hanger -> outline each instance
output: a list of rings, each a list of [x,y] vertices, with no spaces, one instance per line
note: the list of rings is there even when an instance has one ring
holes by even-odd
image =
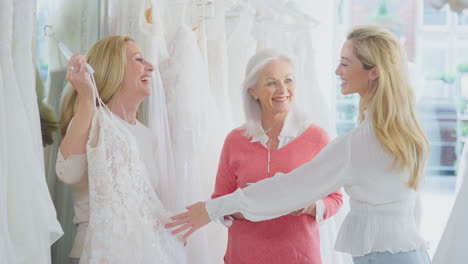
[[[73,57],[73,53],[61,42],[55,37],[55,33],[52,26],[50,25],[45,25],[43,31],[44,29],[44,36],[48,37],[55,41],[57,46],[67,60],[68,62],[70,59],[72,55]],[[88,71],[91,75],[94,73],[94,69],[87,63],[86,62],[86,67]]]
[[[149,2],[149,8],[145,9],[144,13],[145,21],[149,24],[153,24],[153,20],[152,13],[153,9],[152,2],[151,0],[146,1]]]
[[[192,3],[193,7],[191,10],[192,14],[192,21],[195,20],[195,26],[191,30],[196,31],[201,25],[204,20],[209,19],[213,19],[215,16],[215,9],[214,2],[211,0],[194,0]],[[195,19],[193,16],[196,16]]]
[[[231,0],[231,7],[227,9],[225,18],[238,18],[240,17],[240,13],[243,11],[247,12],[251,14],[255,14],[256,10],[251,6],[248,0]]]

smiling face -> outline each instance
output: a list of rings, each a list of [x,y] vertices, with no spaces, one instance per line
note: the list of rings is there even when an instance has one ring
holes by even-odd
[[[335,72],[341,79],[341,91],[343,95],[358,93],[362,96],[366,96],[370,91],[371,87],[368,82],[376,79],[376,72],[375,67],[368,70],[365,69],[363,64],[356,55],[354,49],[352,40],[347,40],[344,44],[341,51],[341,58],[340,63],[337,67]]]
[[[138,46],[135,42],[131,41],[127,41],[125,45],[126,49],[126,60],[127,62],[125,66],[124,76],[121,88],[121,92],[127,96],[142,98],[146,97],[150,95],[151,87],[151,73],[154,69],[153,65],[144,59],[143,54]]]
[[[278,114],[285,114],[290,110],[294,94],[295,85],[294,81],[293,70],[290,63],[287,60],[279,59],[267,63],[259,73],[257,82],[255,88],[249,88],[250,94],[259,101],[263,113],[275,115]]]

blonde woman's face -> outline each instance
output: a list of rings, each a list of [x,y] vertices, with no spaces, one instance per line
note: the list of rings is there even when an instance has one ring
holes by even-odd
[[[344,44],[342,48],[341,53],[340,63],[337,67],[335,73],[340,76],[341,82],[341,91],[343,95],[345,95],[357,93],[363,96],[367,95],[370,91],[371,87],[369,83],[371,79],[370,72],[372,70],[365,70],[362,63],[355,54],[353,46],[352,40],[347,40]]]
[[[151,73],[154,68],[152,64],[145,60],[143,54],[140,49],[138,45],[132,41],[127,41],[125,45],[126,45],[126,57],[127,63],[125,67],[124,78],[123,77],[122,88],[123,92],[128,95],[134,95],[140,97],[146,97],[150,95],[151,81]]]
[[[290,108],[294,94],[295,86],[293,70],[289,62],[284,60],[274,60],[265,65],[259,74],[259,77],[255,88],[250,88],[249,90],[252,96],[258,100],[261,106],[263,112],[274,114],[287,113]]]

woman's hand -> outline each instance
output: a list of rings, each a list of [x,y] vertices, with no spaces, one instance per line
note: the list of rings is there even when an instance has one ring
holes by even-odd
[[[69,63],[67,67],[67,73],[66,78],[72,85],[77,92],[80,99],[83,100],[89,100],[93,102],[93,86],[90,75],[87,70],[86,65],[86,57],[78,53],[71,57]]]
[[[298,216],[302,215],[305,209],[301,209],[296,211],[295,211],[291,213],[289,214],[293,216]]]
[[[235,220],[241,220],[246,218],[241,214],[243,213],[235,213],[231,215]]]
[[[305,214],[307,214],[314,217],[316,216],[316,207],[315,203],[314,203],[303,209],[298,210],[291,213],[289,214],[295,216],[299,216]]]
[[[174,235],[184,231],[188,230],[183,236],[184,239],[188,238],[193,232],[199,229],[207,224],[211,221],[206,210],[206,202],[199,202],[187,207],[188,211],[175,216],[171,217],[172,222],[165,225],[166,228],[171,228],[176,227],[176,229],[170,232]]]

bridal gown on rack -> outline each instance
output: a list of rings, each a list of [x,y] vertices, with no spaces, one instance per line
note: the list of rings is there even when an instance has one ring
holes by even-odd
[[[252,30],[254,19],[254,14],[238,6],[228,17],[226,23],[229,23],[229,27],[233,28],[231,33],[228,36],[227,44],[228,62],[228,68],[229,72],[228,77],[228,83],[229,87],[228,91],[233,119],[234,127],[239,127],[245,119],[243,112],[243,106],[241,92],[242,83],[245,75],[245,70],[249,58],[256,52],[256,42],[252,35]]]
[[[210,90],[215,100],[216,107],[221,115],[223,115],[223,124],[218,124],[219,126],[223,125],[224,130],[223,134],[227,135],[231,131],[234,126],[232,122],[232,115],[240,113],[232,113],[229,97],[228,76],[229,78],[228,64],[227,45],[225,27],[225,15],[228,4],[228,0],[221,0],[213,2],[213,17],[207,18],[205,23],[206,27],[207,62],[209,79]],[[213,182],[211,187],[215,187]],[[220,142],[220,145],[224,142]],[[219,150],[221,153],[221,148]]]
[[[214,101],[209,89],[208,75],[206,71],[206,66],[199,48],[193,31],[184,25],[180,25],[168,40],[168,47],[170,58],[160,65],[161,74],[166,91],[170,128],[174,154],[175,173],[180,188],[186,189],[190,188],[190,192],[184,194],[186,206],[201,200],[206,200],[212,194],[206,192],[204,184],[210,182],[214,182],[220,146],[216,145],[222,135],[216,125],[218,122],[222,122],[221,116],[218,115]],[[195,256],[193,263],[218,263],[221,259],[212,262],[213,250],[208,250],[208,238],[206,230],[202,230],[190,239],[188,244],[189,256]]]
[[[33,263],[46,264],[51,262],[50,247],[62,234],[45,180],[41,133],[38,109],[35,92],[35,79],[33,60],[33,46],[35,19],[34,13],[35,1],[29,0],[23,0],[17,1],[8,0],[0,2],[0,109],[0,258],[3,263]]]
[[[172,235],[162,226],[172,214],[161,201],[159,193],[152,188],[150,183],[156,180],[162,185],[168,177],[172,177],[170,170],[172,156],[167,146],[170,142],[163,127],[167,119],[165,107],[164,93],[157,70],[152,76],[151,97],[145,102],[147,107],[140,110],[142,115],[154,134],[156,149],[154,162],[157,169],[156,175],[152,175],[141,162],[134,138],[104,107],[99,107],[94,118],[87,154],[89,167],[89,205],[90,211],[89,224],[83,252],[79,263],[133,263],[144,264],[153,263],[182,264],[187,262],[187,254],[182,242]],[[157,65],[158,53],[153,53],[151,47],[158,35],[151,35],[154,31],[151,26],[143,24],[145,3],[137,4],[126,1],[114,1],[105,12],[107,16],[103,27],[108,35],[123,34],[130,35],[145,51],[145,57]],[[161,186],[162,189],[176,190],[177,186]]]
[[[169,230],[164,227],[171,215],[164,207],[152,186],[150,171],[142,158],[143,153],[139,149],[137,141],[130,129],[99,100],[101,105],[95,109],[88,140],[87,149],[90,213],[89,223],[85,246],[79,264],[124,264],[128,263],[143,264],[183,264],[187,263],[183,239],[172,235]]]
[[[465,249],[468,242],[467,234],[468,230],[466,223],[468,222],[468,213],[466,209],[468,205],[468,185],[467,181],[468,173],[468,168],[467,164],[468,160],[468,149],[466,144],[460,158],[460,168],[458,172],[458,177],[461,179],[457,179],[460,183],[454,204],[441,239],[432,261],[433,264],[443,264],[447,263],[454,264],[465,264],[468,258],[468,251]]]
[[[124,1],[116,1],[109,9],[109,14],[107,34],[128,34],[140,45],[145,57],[155,65],[159,65],[160,71],[155,71],[153,81],[153,92],[147,103],[147,109],[143,108],[143,114],[147,116],[149,125],[159,140],[160,162],[167,167],[161,171],[158,193],[166,208],[175,213],[184,210],[184,207],[208,196],[204,194],[201,176],[212,175],[202,172],[210,166],[202,162],[207,157],[212,157],[212,144],[207,144],[206,139],[211,135],[199,132],[208,130],[206,124],[208,111],[202,112],[203,107],[211,104],[212,100],[209,93],[206,71],[206,66],[201,59],[200,51],[197,47],[192,31],[188,29],[179,29],[178,24],[168,22],[171,4],[162,0],[154,0],[149,2],[142,2],[138,5]],[[211,254],[208,248],[208,241],[205,231],[194,235],[188,242],[186,249],[190,263],[210,263]],[[150,9],[152,14],[151,23],[143,17],[143,12]],[[204,97],[197,100],[197,96],[187,97],[194,94]],[[160,128],[167,126],[167,130]],[[164,79],[162,83],[160,76]]]

